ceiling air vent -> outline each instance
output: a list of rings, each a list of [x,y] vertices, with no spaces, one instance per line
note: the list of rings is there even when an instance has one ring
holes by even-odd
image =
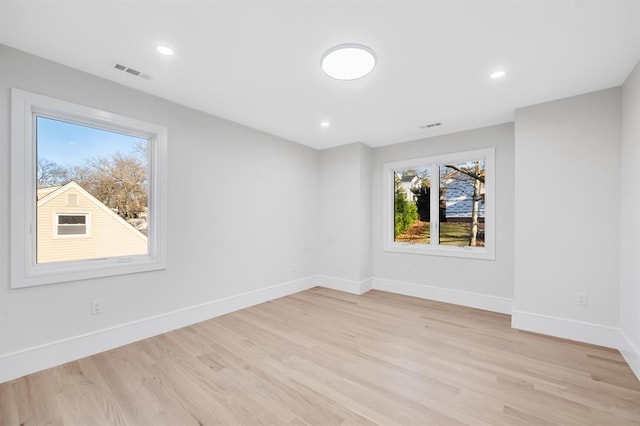
[[[429,129],[437,127],[442,126],[442,123],[440,122],[433,122],[435,123],[431,123],[420,126],[421,129]]]
[[[150,80],[151,78],[149,75],[141,73],[141,72],[137,70],[118,63],[114,64],[114,68],[120,71],[122,71],[132,75],[146,80]]]

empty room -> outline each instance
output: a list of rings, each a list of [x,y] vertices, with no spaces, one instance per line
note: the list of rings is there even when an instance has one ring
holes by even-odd
[[[640,425],[640,185],[640,2],[636,0],[59,0],[0,0],[0,425]]]

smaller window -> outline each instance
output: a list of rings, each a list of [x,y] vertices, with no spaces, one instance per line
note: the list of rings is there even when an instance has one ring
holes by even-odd
[[[89,234],[88,230],[89,222],[88,220],[89,216],[88,214],[57,214],[56,237],[69,237],[88,236]]]
[[[77,194],[72,193],[67,195],[67,205],[70,206],[78,206],[78,199]]]

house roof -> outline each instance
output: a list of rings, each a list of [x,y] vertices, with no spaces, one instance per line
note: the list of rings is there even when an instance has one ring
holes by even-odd
[[[49,187],[39,188],[37,190],[37,200],[39,200],[59,189],[63,187],[61,186],[53,186]]]

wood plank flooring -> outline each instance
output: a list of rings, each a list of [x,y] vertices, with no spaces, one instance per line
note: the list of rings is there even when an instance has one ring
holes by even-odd
[[[316,288],[70,363],[0,385],[0,425],[12,425],[300,425],[640,425],[640,383],[617,351],[510,329],[510,316],[376,291],[357,296],[321,288]]]

